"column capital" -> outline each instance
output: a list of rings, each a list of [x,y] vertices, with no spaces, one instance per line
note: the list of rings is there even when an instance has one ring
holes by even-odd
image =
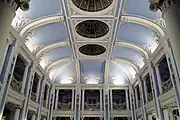
[[[163,12],[171,6],[174,5],[180,5],[180,1],[178,0],[149,0],[150,5],[149,8],[151,11],[156,12],[157,10],[161,10],[159,11]]]
[[[10,8],[11,6],[11,9],[15,11],[19,8],[24,11],[30,10],[29,9],[29,1],[31,0],[0,0],[0,2],[1,2],[8,5]]]

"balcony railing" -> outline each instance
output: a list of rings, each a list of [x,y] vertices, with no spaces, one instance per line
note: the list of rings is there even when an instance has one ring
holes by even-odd
[[[70,110],[71,110],[71,102],[65,103],[63,103],[59,102],[58,104],[58,108],[62,110],[67,110],[65,111]]]
[[[141,107],[141,100],[138,100],[138,108]]]
[[[43,103],[43,107],[46,107],[46,100],[44,100]]]
[[[13,90],[17,92],[20,92],[21,90],[22,84],[23,83],[19,81],[14,78],[14,77],[13,75],[12,80],[10,85]]]
[[[148,101],[154,100],[153,99],[153,95],[151,91],[150,93],[148,93],[147,97]]]
[[[100,110],[100,103],[99,102],[95,103],[89,103],[85,102],[84,104],[85,106],[85,110],[91,111],[95,111]]]
[[[171,79],[170,79],[166,81],[161,83],[162,87],[163,94],[164,93],[165,93],[172,89],[173,86],[172,83]]]
[[[31,93],[31,100],[35,102],[36,102],[36,94],[32,92]]]
[[[126,109],[126,102],[122,103],[113,103],[113,109],[116,110],[121,110]]]

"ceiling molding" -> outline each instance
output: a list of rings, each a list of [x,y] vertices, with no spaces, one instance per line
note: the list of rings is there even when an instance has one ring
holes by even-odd
[[[72,57],[65,57],[67,58],[63,58],[53,61],[54,62],[50,62],[52,63],[50,64],[46,67],[46,71],[48,74],[51,69],[53,67],[60,64],[60,63],[67,62],[69,63],[70,62],[74,61]]]
[[[149,58],[148,53],[145,51],[147,50],[145,50],[141,47],[138,45],[134,43],[126,42],[117,42],[116,41],[115,46],[120,46],[130,48],[135,50],[139,52],[145,56],[147,60]],[[126,41],[128,40],[123,40]]]
[[[72,63],[72,62],[80,60],[81,59],[73,59],[72,57],[68,57],[66,58],[59,59],[57,60],[50,63],[52,64],[49,64],[46,68],[46,72],[47,70],[48,74],[53,67],[58,65],[64,62],[69,62],[66,64]],[[111,60],[107,59],[108,61],[112,61],[118,63],[130,65],[136,72],[136,73],[140,70],[139,66],[134,63],[133,61],[123,58],[114,58]]]
[[[36,57],[39,58],[43,53],[51,50],[56,48],[68,46],[71,44],[68,42],[55,42],[57,43],[49,44],[47,45],[42,48],[36,53]],[[115,46],[120,46],[129,48],[133,49],[137,51],[141,54],[143,54],[146,58],[147,60],[149,58],[148,53],[141,47],[136,44],[128,42],[115,42]]]
[[[113,58],[112,61],[117,62],[115,63],[127,64],[131,66],[136,72],[137,74],[138,72],[140,69],[141,68],[132,61],[124,58]]]
[[[52,16],[48,16],[34,20],[29,23],[22,28],[19,33],[20,36],[24,36],[30,31],[37,28],[47,24],[56,23],[63,22],[64,21],[64,17],[60,15],[56,15]]]
[[[162,27],[158,24],[152,20],[149,19],[141,16],[126,14],[128,15],[123,15],[122,14],[121,19],[123,22],[127,22],[139,24],[147,27],[153,30],[154,31],[155,31],[162,37],[164,37],[166,34],[164,29],[162,28],[164,27]]]
[[[40,49],[36,54],[36,57],[39,58],[43,53],[51,50],[56,48],[61,47],[69,46],[70,44],[70,43],[66,41],[67,42],[58,42],[51,44],[49,44]]]

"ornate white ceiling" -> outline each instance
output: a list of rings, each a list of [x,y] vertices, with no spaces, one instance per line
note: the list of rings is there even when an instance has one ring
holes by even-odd
[[[49,73],[52,80],[58,83],[68,83],[80,81],[83,83],[97,84],[98,83],[104,83],[104,81],[109,81],[109,83],[120,84],[131,82],[137,72],[141,69],[149,55],[154,51],[158,44],[157,39],[165,36],[164,24],[161,18],[161,13],[153,13],[148,10],[148,0],[113,0],[111,4],[107,6],[108,0],[99,0],[103,5],[97,3],[97,5],[106,8],[101,10],[96,8],[96,6],[92,7],[92,3],[91,0],[82,0],[83,3],[91,3],[91,4],[82,10],[78,6],[74,4],[75,0],[35,0],[30,1],[30,10],[26,12],[18,10],[12,24],[19,32],[20,36],[25,39],[25,43],[32,52],[38,59],[42,67]],[[106,24],[109,28],[108,32],[104,36],[96,38],[90,38],[82,36],[76,32],[78,24],[89,20],[96,20],[101,21]],[[80,52],[78,48],[88,44],[95,44],[103,46],[106,50],[103,54],[94,56],[90,55],[85,55]],[[101,29],[102,26],[95,25],[90,25],[87,31],[83,27],[83,33],[98,33],[102,36]],[[100,27],[96,32],[89,28],[94,27],[94,30],[97,29],[96,26]],[[91,9],[90,12],[86,9]],[[96,11],[98,12],[91,12]]]

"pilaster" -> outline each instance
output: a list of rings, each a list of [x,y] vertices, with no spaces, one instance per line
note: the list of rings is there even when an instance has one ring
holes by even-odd
[[[84,111],[84,103],[85,97],[84,99],[85,95],[85,89],[82,89],[82,111]]]
[[[75,110],[74,109],[74,102],[75,98],[74,100],[75,95],[74,97],[75,91],[76,90],[72,89],[72,96],[71,107],[71,111]]]
[[[56,94],[56,99],[55,106],[55,110],[58,110],[58,103],[59,93],[59,89],[57,87],[56,91],[57,89]]]
[[[27,76],[29,67],[29,64],[27,62],[25,65],[24,75],[23,73],[23,78],[22,82],[24,82],[22,84],[21,93],[24,94],[24,92],[26,81]]]

